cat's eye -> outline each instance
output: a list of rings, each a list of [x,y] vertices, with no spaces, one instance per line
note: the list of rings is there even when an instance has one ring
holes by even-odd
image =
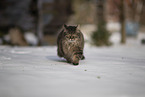
[[[74,36],[74,38],[77,38],[77,36]]]
[[[65,36],[65,38],[70,38],[67,36]]]
[[[73,39],[78,37],[76,36],[72,36]]]

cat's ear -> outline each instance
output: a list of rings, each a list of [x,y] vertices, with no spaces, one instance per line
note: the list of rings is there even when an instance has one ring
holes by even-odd
[[[65,24],[64,23],[64,28],[67,29],[69,27]]]
[[[79,29],[80,27],[80,25],[76,25],[75,27]]]
[[[68,26],[65,24],[64,23],[63,27],[65,34],[67,31]]]

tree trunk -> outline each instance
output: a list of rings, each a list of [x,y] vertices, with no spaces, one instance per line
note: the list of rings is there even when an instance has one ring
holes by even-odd
[[[38,38],[39,43],[38,44],[38,45],[42,45],[43,43],[43,25],[42,18],[43,14],[42,5],[42,0],[38,0],[37,3],[37,12],[38,10],[37,19],[37,28],[36,29],[38,30],[36,30]]]
[[[105,25],[106,27],[105,23],[106,25],[104,14],[104,6],[105,0],[97,0],[97,23],[98,29],[106,29]]]
[[[107,30],[106,27],[105,14],[104,16],[105,6],[105,0],[97,0],[96,3],[97,13],[96,11],[97,17],[97,21],[96,19],[97,23],[97,31],[96,31],[92,34],[92,38],[94,43],[96,46],[100,46],[107,45],[107,46],[111,45],[111,42],[109,40],[110,34]]]
[[[125,25],[125,15],[124,4],[124,0],[121,0],[120,12],[120,16],[121,30],[121,43],[124,44],[126,43],[126,38]]]
[[[137,6],[136,10],[137,12],[136,13],[135,20],[138,24],[139,22],[142,14],[144,3],[145,5],[145,1],[143,0],[141,0],[137,2]]]

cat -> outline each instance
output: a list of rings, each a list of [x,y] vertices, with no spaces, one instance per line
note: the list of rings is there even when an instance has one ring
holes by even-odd
[[[78,28],[78,26],[69,26],[65,24],[64,23],[62,31],[59,34],[57,40],[57,53],[59,57],[63,57],[68,61],[66,62],[73,63],[73,65],[77,65],[79,64],[79,60],[81,60],[85,59],[84,54],[83,56],[84,42],[84,37],[82,33]]]

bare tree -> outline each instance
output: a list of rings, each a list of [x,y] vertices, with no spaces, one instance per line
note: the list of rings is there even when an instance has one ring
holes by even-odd
[[[43,24],[42,20],[43,14],[42,5],[43,1],[42,0],[38,0],[37,3],[37,12],[38,10],[37,19],[37,25],[36,30],[37,28],[36,32],[38,37],[39,43],[38,45],[42,45],[43,43]]]
[[[121,30],[121,43],[124,44],[126,43],[126,38],[125,25],[125,15],[124,4],[124,0],[121,0],[120,5],[120,16]]]
[[[121,39],[120,43],[125,44],[126,42],[126,38],[125,25],[125,8],[124,10],[125,5],[125,3],[124,5],[125,0],[112,0],[112,1],[114,8],[115,9],[111,9],[115,11],[113,12],[116,12],[118,16],[119,17],[119,21],[121,25],[120,33],[121,35]],[[118,12],[119,13],[117,13],[117,12]]]
[[[126,0],[127,5],[128,9],[127,7],[128,11],[128,15],[131,21],[134,21],[138,23],[140,20],[141,14],[143,10],[144,3],[145,1],[143,0]]]
[[[110,33],[108,32],[106,28],[106,24],[104,12],[105,12],[105,6],[104,8],[105,2],[107,0],[96,0],[96,4],[97,12],[96,11],[97,19],[97,31],[95,31],[92,35],[92,39],[95,45],[99,46],[106,45],[111,45],[111,42],[109,40]]]

